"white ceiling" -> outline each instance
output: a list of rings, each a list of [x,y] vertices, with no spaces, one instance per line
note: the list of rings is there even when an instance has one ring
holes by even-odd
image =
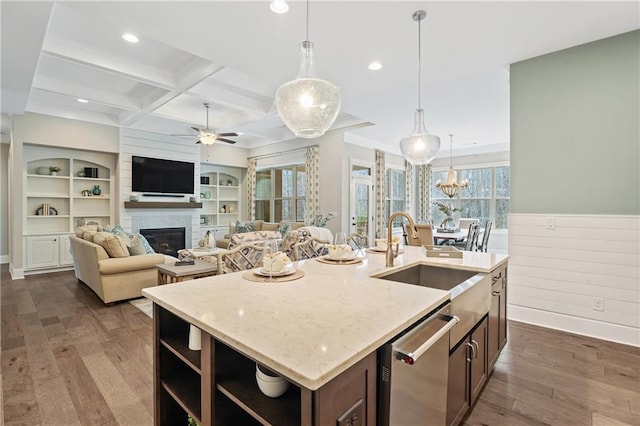
[[[204,127],[206,119],[203,102],[211,103],[209,126],[220,132],[241,131],[237,146],[249,148],[293,138],[274,111],[272,98],[278,86],[297,75],[299,43],[305,39],[305,2],[291,2],[288,14],[272,14],[267,1],[127,2],[1,2],[2,24],[2,114],[21,114],[28,111],[162,133],[190,133],[190,126]],[[311,0],[309,38],[314,43],[318,76],[335,82],[342,90],[342,111],[333,128],[355,126],[349,133],[351,141],[397,152],[398,141],[411,131],[417,100],[417,24],[410,18],[415,10],[425,9],[428,15],[422,26],[422,101],[428,129],[442,138],[441,156],[448,154],[448,133],[454,133],[457,154],[508,150],[509,139],[509,64],[518,61],[640,28],[639,2],[588,1],[472,2],[327,1]],[[129,45],[120,38],[123,32],[135,33],[141,42]],[[383,69],[374,73],[366,68],[373,59],[382,61]],[[86,105],[76,102],[78,97],[90,100]]]

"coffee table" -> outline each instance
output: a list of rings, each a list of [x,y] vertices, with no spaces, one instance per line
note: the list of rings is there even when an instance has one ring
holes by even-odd
[[[177,266],[173,263],[163,264],[157,264],[156,268],[158,271],[158,281],[159,285],[180,282],[189,279],[193,279],[216,275],[217,271],[217,264],[199,260],[195,260],[194,265],[187,265]]]

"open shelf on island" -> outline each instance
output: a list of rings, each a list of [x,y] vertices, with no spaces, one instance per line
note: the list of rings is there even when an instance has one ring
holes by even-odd
[[[223,394],[262,424],[283,425],[300,425],[301,413],[301,389],[292,383],[285,394],[277,398],[269,398],[261,392],[256,382],[256,363],[217,341],[216,344],[216,388]]]
[[[199,374],[201,374],[201,352],[199,351],[189,349],[187,342],[187,336],[183,333],[177,333],[172,335],[161,338],[161,344],[168,349],[195,371]]]

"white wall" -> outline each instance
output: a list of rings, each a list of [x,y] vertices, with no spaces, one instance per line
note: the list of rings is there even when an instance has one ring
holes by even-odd
[[[4,143],[0,143],[0,263],[8,263],[9,259],[9,240],[8,236],[9,232],[8,209],[9,203],[8,170],[9,162],[9,144]]]

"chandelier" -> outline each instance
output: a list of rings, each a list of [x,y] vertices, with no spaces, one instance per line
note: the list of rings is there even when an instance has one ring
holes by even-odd
[[[275,101],[277,112],[284,123],[297,137],[306,138],[313,138],[321,136],[327,131],[334,122],[338,114],[341,104],[341,95],[339,87],[328,81],[315,77],[313,53],[313,45],[308,36],[309,16],[309,9],[307,0],[306,28],[306,40],[301,43],[301,59],[299,72],[296,79],[283,84],[276,90]]]
[[[460,190],[468,187],[468,180],[466,179],[459,183],[458,184],[457,177],[457,173],[454,169],[452,162],[452,146],[453,134],[450,134],[450,166],[448,171],[447,178],[445,183],[441,183],[440,179],[436,183],[436,188],[439,188],[446,195],[450,198],[452,198],[458,194]]]
[[[421,106],[421,22],[426,16],[426,11],[420,10],[413,13],[412,17],[414,21],[418,21],[418,107],[415,112],[415,121],[414,128],[411,134],[400,141],[400,149],[404,158],[412,164],[419,165],[427,164],[434,159],[440,147],[440,137],[429,133],[424,124],[424,111]]]

